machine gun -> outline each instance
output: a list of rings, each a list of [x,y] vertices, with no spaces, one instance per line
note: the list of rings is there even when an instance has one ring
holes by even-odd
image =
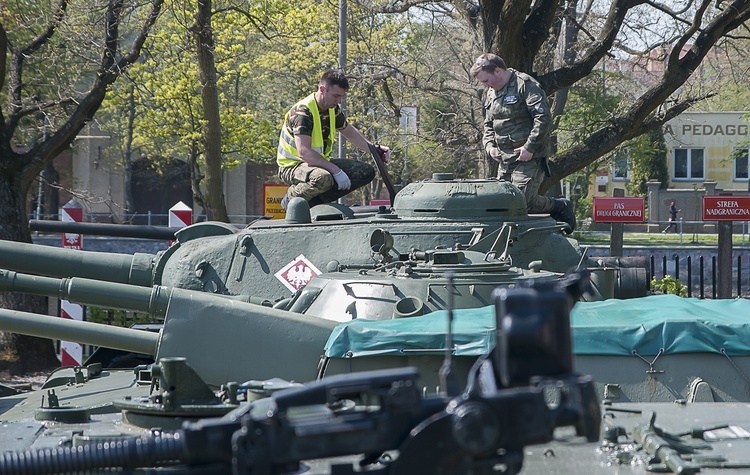
[[[0,454],[0,474],[69,473],[110,469],[131,470],[169,467],[169,473],[192,474],[293,474],[309,468],[309,473],[406,475],[518,473],[522,467],[524,446],[552,441],[555,428],[573,425],[577,434],[592,442],[599,438],[600,410],[591,378],[573,373],[570,346],[569,310],[586,281],[577,274],[561,281],[536,281],[527,287],[498,289],[495,293],[497,343],[490,353],[476,361],[464,390],[451,390],[456,385],[446,384],[440,394],[425,396],[418,386],[418,374],[415,368],[390,369],[329,377],[300,387],[281,390],[268,398],[245,403],[223,417],[183,423],[181,429],[171,433],[155,431],[149,436],[98,438],[80,446]],[[446,354],[444,381],[450,380],[450,344]],[[556,392],[556,404],[547,403],[550,391]]]

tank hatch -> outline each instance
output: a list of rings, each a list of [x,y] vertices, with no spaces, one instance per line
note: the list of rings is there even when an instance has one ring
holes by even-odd
[[[522,192],[516,187],[508,182],[484,179],[472,180],[458,180],[450,173],[434,173],[432,179],[409,184],[398,193],[394,202],[394,210],[401,217],[437,217],[449,219],[482,218],[520,216],[527,216],[526,200]]]

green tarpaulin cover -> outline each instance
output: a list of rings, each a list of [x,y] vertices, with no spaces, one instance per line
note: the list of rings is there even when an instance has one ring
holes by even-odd
[[[633,350],[642,355],[656,355],[662,348],[664,354],[703,352],[720,353],[723,349],[730,356],[750,355],[750,300],[704,300],[666,295],[654,295],[637,299],[619,300],[613,299],[600,302],[578,302],[571,313],[571,322],[574,353],[578,355],[631,355]],[[325,348],[326,356],[337,358],[415,353],[438,353],[445,349],[445,334],[447,330],[447,311],[438,311],[424,316],[381,321],[355,320],[338,325],[331,334]],[[488,352],[494,344],[495,314],[492,306],[475,309],[454,310],[454,354],[461,356],[477,356]]]

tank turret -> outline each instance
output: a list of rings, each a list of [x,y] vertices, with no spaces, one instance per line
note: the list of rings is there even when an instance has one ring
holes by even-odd
[[[0,474],[44,474],[121,472],[134,473],[165,472],[191,474],[358,474],[425,475],[439,473],[497,473],[497,467],[509,467],[504,473],[519,473],[527,445],[552,442],[557,428],[571,431],[583,441],[593,443],[597,439],[601,417],[590,377],[571,372],[570,347],[564,309],[569,303],[568,293],[557,289],[553,311],[540,312],[532,326],[495,325],[498,344],[484,353],[483,364],[471,369],[471,375],[460,379],[452,369],[450,352],[446,353],[439,391],[424,391],[419,369],[402,367],[323,378],[303,385],[280,380],[230,382],[215,390],[207,386],[185,358],[163,358],[153,365],[136,368],[129,380],[116,370],[104,372],[92,366],[79,369],[69,384],[0,400],[3,411],[3,429],[0,433]],[[532,361],[517,352],[516,346],[530,345],[540,353]],[[546,399],[550,391],[565,395],[553,404]],[[42,399],[42,407],[34,407],[32,402]]]

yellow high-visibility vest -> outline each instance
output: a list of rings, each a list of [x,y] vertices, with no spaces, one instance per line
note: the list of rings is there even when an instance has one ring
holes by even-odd
[[[330,160],[331,151],[336,132],[335,121],[335,109],[329,109],[330,133],[328,148],[324,146],[321,121],[318,107],[314,93],[299,101],[295,106],[303,105],[307,107],[311,114],[314,122],[311,139],[311,143],[312,149],[321,154],[326,160]],[[301,161],[298,151],[296,148],[293,134],[287,125],[288,117],[288,111],[284,119],[284,123],[281,129],[277,154],[277,162],[278,166],[283,168],[295,166]]]

